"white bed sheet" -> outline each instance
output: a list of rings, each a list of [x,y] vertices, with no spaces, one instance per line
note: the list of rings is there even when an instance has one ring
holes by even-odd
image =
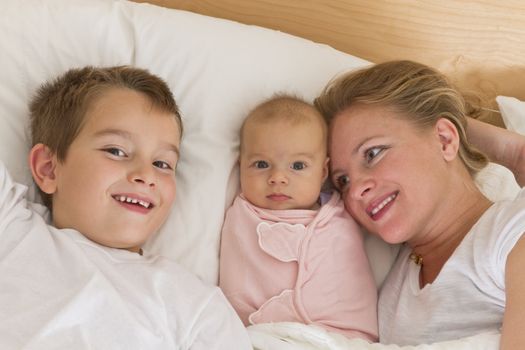
[[[500,335],[496,333],[487,333],[455,340],[431,344],[423,344],[415,346],[400,346],[393,344],[387,345],[375,343],[371,344],[362,339],[349,339],[339,334],[330,333],[320,328],[313,326],[287,322],[282,323],[264,324],[255,325],[248,327],[249,334],[252,340],[252,344],[255,350],[452,350],[494,350],[499,349],[499,343]]]

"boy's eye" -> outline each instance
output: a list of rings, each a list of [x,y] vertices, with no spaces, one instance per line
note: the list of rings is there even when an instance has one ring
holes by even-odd
[[[163,169],[172,170],[173,168],[170,164],[164,161],[156,161],[152,163],[154,164],[153,165],[158,168]]]
[[[294,170],[303,170],[306,166],[307,165],[303,162],[297,161],[293,163],[291,167]]]
[[[269,167],[269,164],[265,161],[256,161],[255,163],[254,161],[254,166],[259,169],[264,169]]]
[[[104,149],[104,151],[113,155],[117,157],[126,157],[126,153],[122,150],[118,148],[114,147],[112,147]]]
[[[344,191],[347,187],[349,185],[350,181],[349,177],[346,175],[340,175],[335,178],[335,184],[336,188],[340,191]]]

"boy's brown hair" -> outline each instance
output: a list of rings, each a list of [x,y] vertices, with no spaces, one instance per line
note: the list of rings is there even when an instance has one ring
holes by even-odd
[[[75,68],[69,70],[55,79],[40,86],[29,105],[31,126],[31,145],[33,146],[39,143],[46,145],[59,161],[65,161],[68,149],[83,127],[85,115],[94,102],[109,89],[118,88],[129,89],[143,94],[150,99],[153,107],[174,115],[182,135],[182,123],[180,114],[172,93],[165,81],[144,69],[128,66],[98,67],[89,66],[82,68]],[[45,204],[50,208],[51,196],[40,191]]]

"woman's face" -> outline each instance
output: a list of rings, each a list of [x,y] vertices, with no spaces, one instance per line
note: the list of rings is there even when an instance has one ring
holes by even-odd
[[[439,223],[434,214],[439,210],[440,199],[447,194],[447,162],[443,155],[443,146],[436,128],[421,130],[389,109],[380,106],[356,105],[337,115],[330,128],[330,141],[329,148],[331,163],[331,179],[341,192],[347,209],[354,218],[369,231],[376,234],[389,243],[398,243],[411,240],[426,234],[434,225]]]

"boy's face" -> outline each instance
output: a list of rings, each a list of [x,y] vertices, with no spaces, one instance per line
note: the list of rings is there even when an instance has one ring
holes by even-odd
[[[158,230],[167,217],[175,197],[176,188],[175,175],[180,139],[179,127],[173,115],[153,108],[149,99],[142,94],[131,90],[115,88],[107,91],[93,102],[86,114],[84,124],[79,134],[69,147],[66,158],[63,162],[58,161],[55,170],[55,189],[53,193],[53,220],[56,227],[76,229],[90,239],[100,244],[111,247],[139,251],[141,246],[149,236]]]
[[[314,119],[294,124],[286,120],[280,120],[273,122],[264,122],[250,121],[244,126],[240,160],[241,190],[246,199],[256,206],[268,209],[312,209],[316,207],[321,187],[328,174],[326,150],[326,142],[323,132],[323,127],[320,121]]]

